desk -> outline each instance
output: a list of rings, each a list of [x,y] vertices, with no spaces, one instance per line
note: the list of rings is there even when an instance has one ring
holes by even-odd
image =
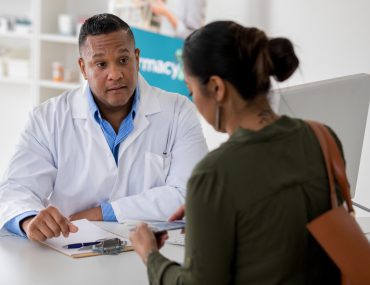
[[[4,230],[0,230],[0,284],[5,285],[73,285],[77,284],[82,285],[86,284],[89,285],[134,285],[149,284],[147,276],[146,268],[139,257],[134,251],[124,253],[114,256],[100,256],[76,259],[66,256],[40,244],[21,238],[14,236],[3,236],[8,233]],[[184,246],[166,245],[161,250],[162,254],[171,259],[179,262],[183,262],[184,252]],[[127,236],[129,230],[123,225],[116,223],[97,222],[96,224],[117,234]]]
[[[45,246],[14,236],[2,236],[7,233],[3,229],[0,233],[0,245],[0,284],[5,285],[85,285],[135,285],[148,284],[146,268],[135,252],[128,252],[115,256],[100,256],[76,259],[65,256]],[[171,259],[179,262],[183,262],[184,252],[184,246],[165,245],[161,252],[166,256]],[[119,235],[127,236],[128,230],[126,226],[115,223],[109,223],[101,222],[96,224],[107,230],[111,231]],[[356,218],[364,232],[370,232],[370,218]],[[174,232],[170,234],[179,234]]]

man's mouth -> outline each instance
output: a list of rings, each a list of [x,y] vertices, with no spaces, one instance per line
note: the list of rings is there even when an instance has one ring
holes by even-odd
[[[114,85],[116,86],[112,86],[108,88],[107,87],[107,91],[114,91],[121,90],[125,88],[127,88],[127,86],[123,85]]]

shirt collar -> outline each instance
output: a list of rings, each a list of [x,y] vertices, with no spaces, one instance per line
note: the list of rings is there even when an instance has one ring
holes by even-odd
[[[89,86],[88,88],[86,88],[88,102],[90,111],[93,116],[98,123],[102,122],[102,118],[100,112],[100,111],[95,101],[91,90]],[[133,121],[135,117],[137,112],[138,103],[140,99],[140,94],[139,87],[137,86],[134,92],[134,97],[131,110],[129,114],[129,117],[130,115]]]

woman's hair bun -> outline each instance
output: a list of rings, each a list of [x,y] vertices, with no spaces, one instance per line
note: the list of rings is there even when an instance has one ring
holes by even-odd
[[[287,79],[292,75],[299,65],[299,60],[295,54],[293,45],[289,39],[283,38],[274,38],[269,40],[269,44],[268,45],[270,57],[272,62],[273,66],[271,73],[271,75],[275,77],[279,82],[283,81]]]

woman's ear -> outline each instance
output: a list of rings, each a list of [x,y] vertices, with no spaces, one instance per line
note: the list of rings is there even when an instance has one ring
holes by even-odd
[[[221,77],[214,75],[209,78],[207,85],[209,93],[215,98],[216,102],[220,104],[221,103],[226,99],[226,87],[225,82]]]

